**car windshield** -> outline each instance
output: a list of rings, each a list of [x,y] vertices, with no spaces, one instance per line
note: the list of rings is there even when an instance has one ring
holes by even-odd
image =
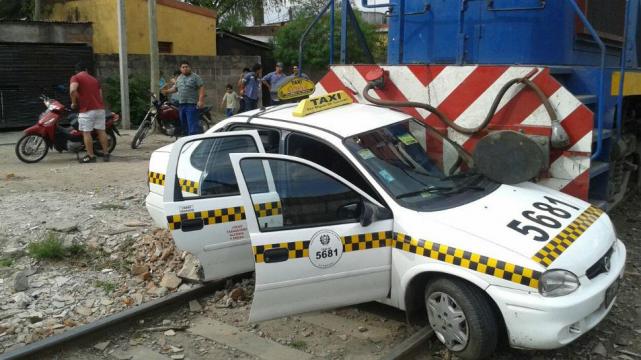
[[[481,175],[466,170],[453,146],[429,134],[424,125],[413,119],[400,122],[353,136],[344,140],[345,145],[367,169],[370,173],[401,206],[420,211],[439,210],[460,205],[478,199],[499,186]]]

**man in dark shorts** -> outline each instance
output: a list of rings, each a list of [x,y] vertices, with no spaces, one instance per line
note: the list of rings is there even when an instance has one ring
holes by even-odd
[[[82,163],[89,163],[96,162],[96,157],[94,153],[92,131],[96,131],[103,153],[103,158],[106,162],[110,160],[110,155],[108,151],[108,139],[105,130],[106,117],[100,84],[97,79],[90,75],[87,71],[87,67],[81,63],[77,63],[75,69],[76,74],[70,78],[70,88],[71,108],[79,112],[78,117],[79,129],[82,133],[87,155],[79,161]]]
[[[205,93],[204,82],[200,76],[192,72],[189,62],[183,60],[180,64],[181,75],[177,79],[175,85],[164,91],[165,94],[178,93],[179,103],[179,110],[182,135],[192,135],[202,133],[202,128],[200,124],[200,116],[199,109],[204,108],[204,101]]]

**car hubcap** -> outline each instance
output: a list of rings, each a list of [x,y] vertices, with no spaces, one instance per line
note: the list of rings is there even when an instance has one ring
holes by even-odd
[[[441,292],[435,292],[430,294],[426,300],[426,304],[429,322],[437,337],[447,348],[453,351],[460,351],[464,349],[467,344],[469,337],[469,331],[467,321],[465,315],[459,306],[453,298],[446,294]]]

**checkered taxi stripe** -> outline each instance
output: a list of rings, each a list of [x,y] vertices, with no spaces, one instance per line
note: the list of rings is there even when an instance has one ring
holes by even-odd
[[[537,289],[541,272],[492,258],[453,247],[411,237],[404,234],[388,231],[370,233],[356,234],[342,237],[344,252],[356,251],[391,246],[400,250],[454,265]],[[256,263],[264,263],[264,252],[269,249],[284,248],[289,249],[289,259],[303,258],[308,256],[309,241],[294,241],[296,242],[269,244],[253,247],[254,254]]]
[[[189,212],[177,215],[167,216],[169,230],[173,230],[180,229],[182,222],[188,220],[203,219],[203,225],[211,225],[236,221],[245,220],[246,218],[244,207],[240,206],[238,207],[234,207],[203,211]]]
[[[199,183],[198,182],[179,178],[179,184],[183,192],[193,193],[194,194],[198,194]]]
[[[591,206],[590,206],[570,224],[557,235],[534,255],[531,259],[547,267],[550,265],[600,217],[603,212],[601,209]]]
[[[254,204],[254,210],[256,214],[259,218],[278,215],[282,214],[282,210],[281,201],[271,202],[256,204]]]
[[[385,232],[379,232],[358,234],[341,237],[343,244],[343,251],[348,252],[390,246],[393,239],[393,234],[390,230]]]
[[[392,231],[383,232],[365,233],[341,237],[344,252],[349,252],[368,249],[385,247],[390,246],[392,239]],[[292,259],[308,257],[308,253],[309,241],[294,241],[296,242],[269,244],[253,247],[256,263],[264,262],[264,250],[280,248],[288,248],[290,251],[288,259]],[[293,250],[302,250],[295,252]]]
[[[394,237],[393,246],[398,249],[447,263],[506,280],[519,284],[534,288],[538,288],[539,280],[541,272],[485,256],[445,245],[411,237],[407,235],[395,232]]]
[[[150,171],[148,174],[149,183],[156,184],[162,186],[164,186],[165,182],[165,174]]]
[[[270,244],[255,246],[253,248],[254,255],[256,263],[262,263],[265,261],[264,256],[266,250],[281,248],[285,248],[289,250],[288,259],[304,258],[309,256],[309,245],[310,241],[296,241],[294,242],[290,242]]]
[[[179,184],[183,192],[187,192],[197,194],[198,192],[199,183],[194,181],[179,178]],[[156,184],[156,185],[165,186],[166,175],[161,173],[153,172],[150,171],[148,174],[149,183]]]

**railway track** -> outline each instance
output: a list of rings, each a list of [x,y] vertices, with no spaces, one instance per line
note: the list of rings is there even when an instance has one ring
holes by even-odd
[[[41,355],[73,342],[80,343],[84,340],[97,334],[133,321],[152,312],[161,310],[174,305],[183,303],[201,297],[221,288],[224,287],[225,281],[219,281],[195,286],[191,289],[184,291],[171,294],[162,298],[156,299],[140,305],[103,318],[91,323],[75,327],[60,334],[51,336],[39,341],[31,343],[25,346],[10,352],[0,355],[0,359],[5,360],[14,359],[37,358]]]
[[[137,321],[144,318],[163,318],[190,301],[203,298],[225,288],[226,280],[199,285],[189,290],[171,294],[81,326],[75,327],[64,332],[27,345],[21,348],[0,355],[0,359],[32,359],[53,358],[63,350],[64,355],[57,358],[84,358],[84,355],[74,356],[75,349],[90,349],[95,352],[91,345],[117,334],[124,333],[137,325]],[[297,348],[296,343],[286,346],[273,341],[250,333],[211,318],[201,317],[191,321],[191,335],[198,335],[244,353],[250,358],[256,358],[266,360],[291,358],[302,359],[312,359],[316,357]],[[282,324],[283,328],[300,326],[296,323],[300,321],[314,327],[333,331],[349,333],[350,327],[355,331],[350,335],[372,344],[372,350],[379,350],[381,339],[388,337],[393,333],[388,328],[399,326],[397,321],[391,319],[389,327],[384,327],[350,318],[348,307],[347,314],[326,313],[306,314],[296,320],[285,318],[291,324]],[[386,360],[406,359],[421,352],[432,333],[431,329],[423,328],[401,341],[397,341],[391,346],[386,346],[383,352],[374,351],[362,354]],[[132,359],[155,358],[155,353],[146,347],[143,352],[121,357]],[[367,325],[369,333],[360,333],[364,327],[360,324]],[[327,341],[332,342],[331,338],[327,337]],[[211,358],[205,355],[201,358]],[[352,310],[358,313],[361,310]],[[244,278],[240,276],[236,280]]]

